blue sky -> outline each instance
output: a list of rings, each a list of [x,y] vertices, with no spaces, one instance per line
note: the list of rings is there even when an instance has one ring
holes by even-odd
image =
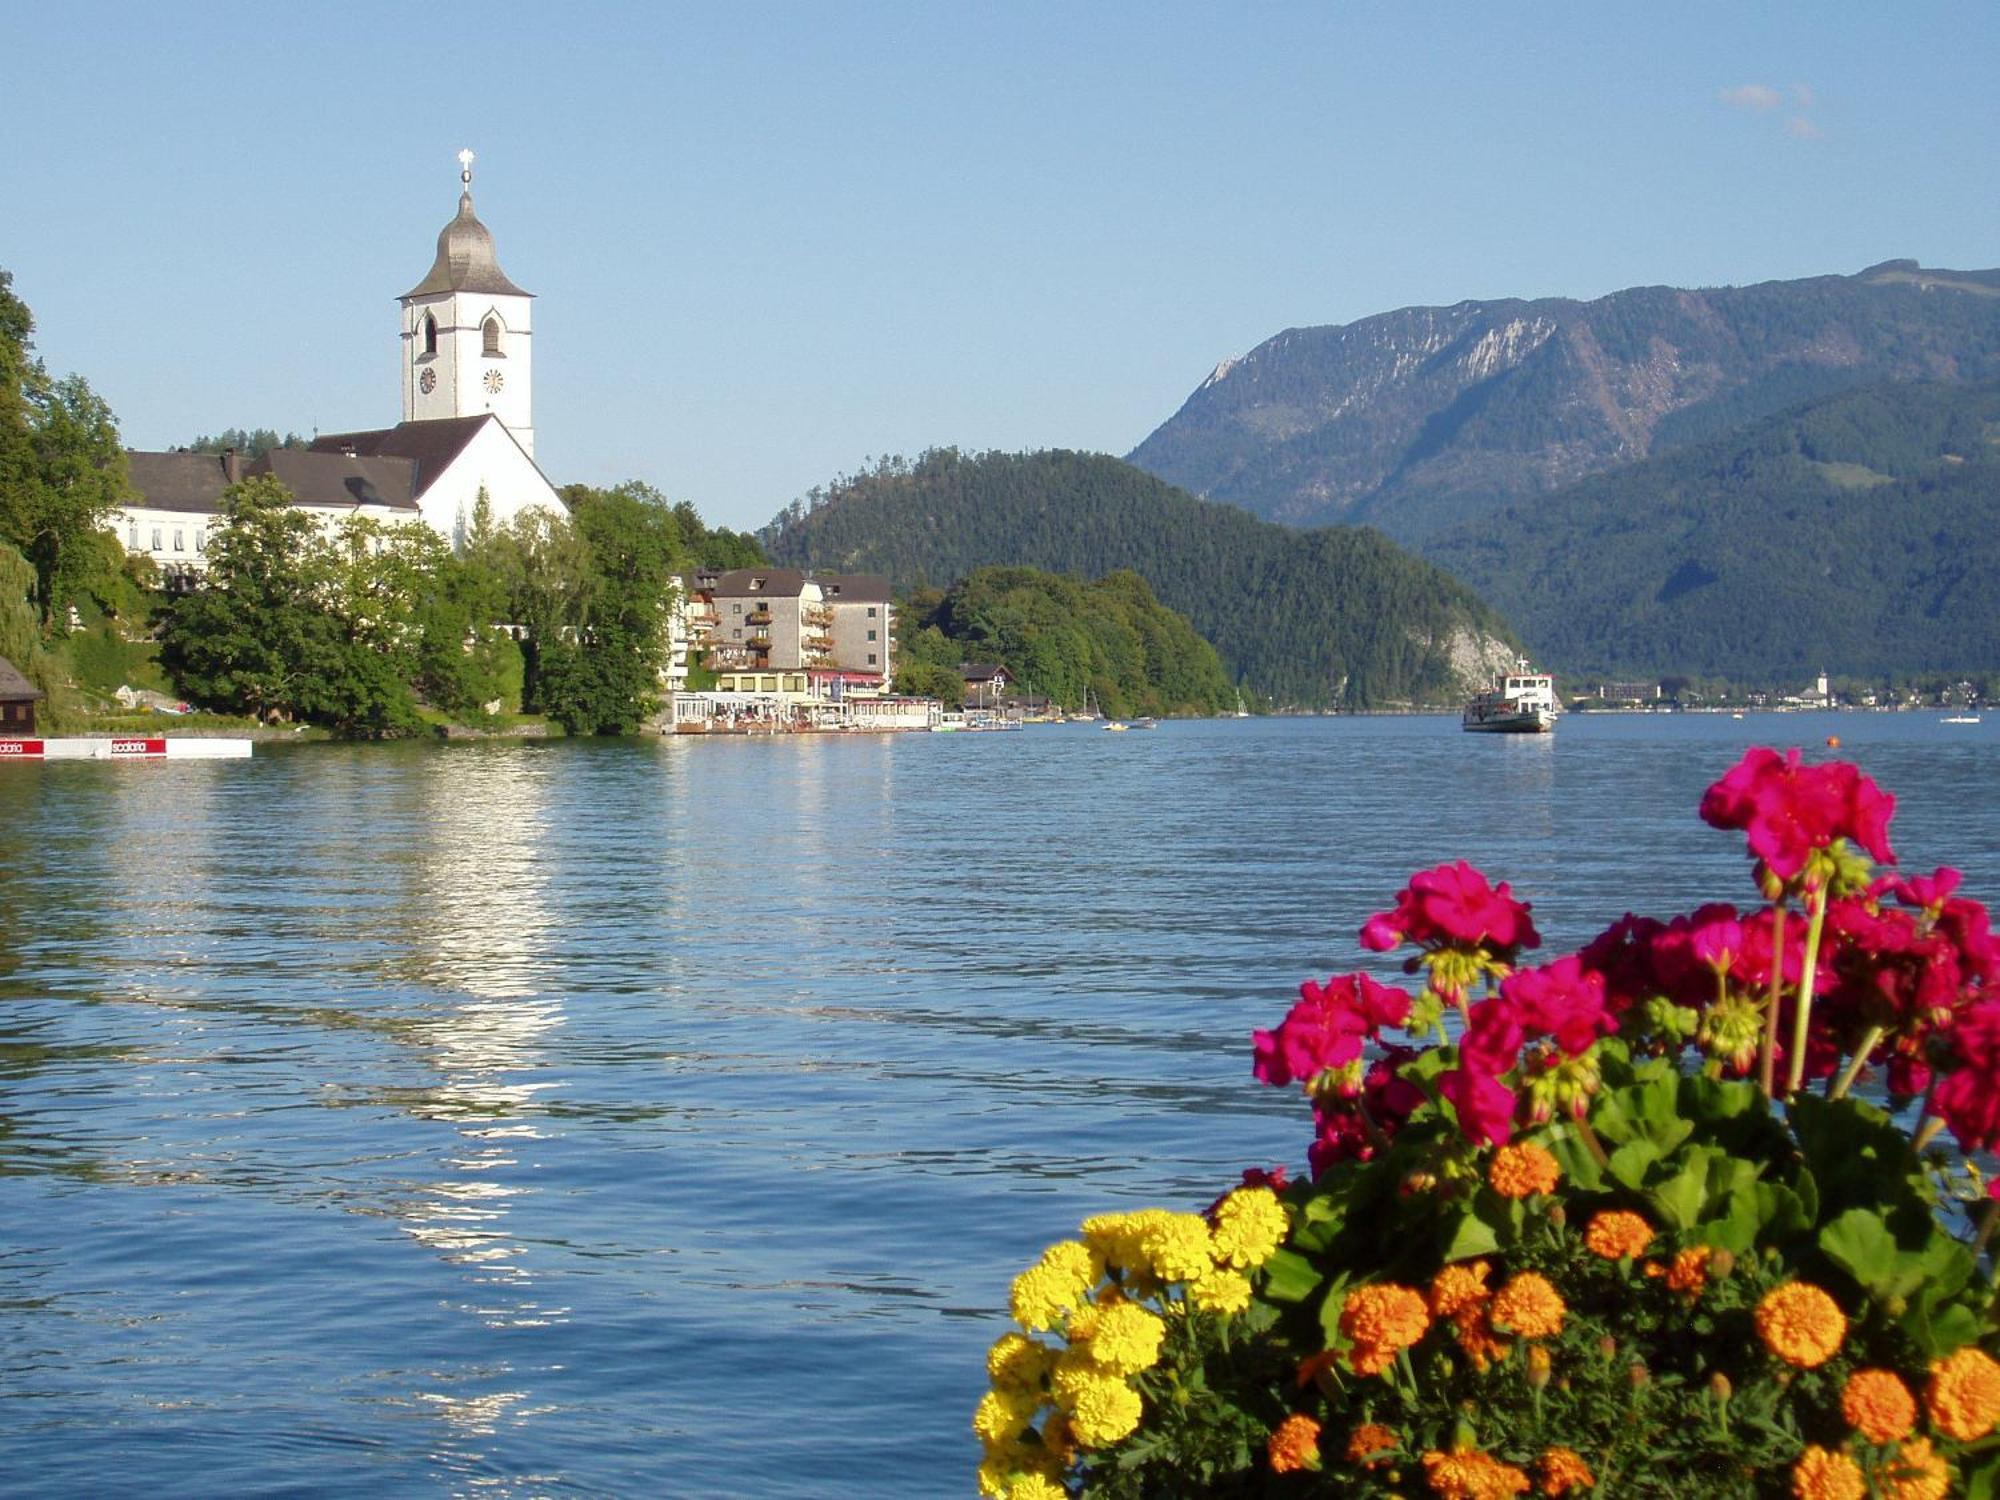
[[[9,127],[0,159],[0,262],[37,315],[39,349],[54,370],[83,372],[115,408],[129,446],[162,447],[231,425],[339,431],[398,419],[396,295],[422,277],[457,194],[455,151],[477,151],[476,199],[511,276],[536,294],[538,456],[556,482],[642,478],[730,526],[756,526],[808,488],[877,455],[937,446],[1130,450],[1214,367],[1287,326],[1347,321],[1403,305],[1506,295],[1596,295],[1637,283],[1709,285],[1853,270],[1892,256],[1957,267],[2000,265],[1994,143],[2000,140],[2000,6],[1976,5],[843,4],[587,5],[28,5],[0,6],[0,91]]]

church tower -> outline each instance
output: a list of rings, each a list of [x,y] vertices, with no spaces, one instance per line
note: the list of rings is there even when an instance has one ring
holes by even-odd
[[[512,282],[499,266],[491,234],[474,214],[470,185],[473,152],[460,151],[462,191],[455,218],[439,233],[435,262],[423,280],[402,296],[403,420],[412,422],[491,414],[499,418],[529,456],[533,457],[531,295]]]

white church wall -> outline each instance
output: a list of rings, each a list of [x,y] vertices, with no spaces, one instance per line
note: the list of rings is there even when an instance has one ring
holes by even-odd
[[[457,547],[462,544],[482,487],[486,490],[494,525],[505,525],[527,509],[539,506],[561,515],[567,513],[553,487],[502,425],[491,422],[484,424],[448,468],[432,482],[418,501],[425,521]]]

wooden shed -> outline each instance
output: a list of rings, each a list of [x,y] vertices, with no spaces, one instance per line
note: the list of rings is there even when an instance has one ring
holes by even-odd
[[[36,704],[43,696],[10,661],[0,656],[0,738],[34,738],[36,734]]]

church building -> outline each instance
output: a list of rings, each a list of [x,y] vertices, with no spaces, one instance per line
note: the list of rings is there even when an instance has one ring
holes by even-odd
[[[535,506],[562,513],[561,498],[534,461],[531,296],[501,270],[491,233],[475,214],[470,188],[472,152],[462,151],[458,212],[439,234],[433,264],[422,280],[400,297],[401,420],[395,427],[316,436],[308,450],[276,450],[254,459],[182,452],[129,454],[131,483],[137,497],[113,522],[129,551],[153,557],[167,579],[184,581],[206,569],[207,531],[217,520],[224,489],[241,478],[273,473],[329,529],[354,514],[391,522],[421,520],[457,547],[462,543],[482,492],[496,526]]]

